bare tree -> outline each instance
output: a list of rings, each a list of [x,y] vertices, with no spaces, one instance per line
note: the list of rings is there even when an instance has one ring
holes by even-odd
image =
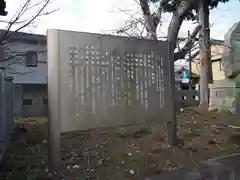
[[[37,20],[42,17],[53,13],[57,11],[59,9],[56,9],[48,10],[48,6],[52,3],[53,3],[53,0],[24,0],[23,4],[20,7],[15,13],[13,16],[8,18],[8,20],[0,20],[0,23],[5,26],[4,30],[0,31],[0,42],[1,52],[3,55],[4,47],[11,39],[11,35],[17,32],[23,31],[26,28],[34,26]],[[11,54],[4,54],[4,56],[0,59],[0,63],[1,62],[9,61],[18,56],[25,56],[27,52],[22,51],[20,52],[8,52]]]
[[[174,55],[174,61],[179,60],[177,59],[182,59],[186,56],[188,51],[192,48],[195,43],[196,38],[198,34],[201,29],[201,25],[199,25],[198,20],[198,0],[134,0],[141,8],[143,16],[139,18],[131,18],[118,30],[118,34],[135,36],[137,37],[151,39],[166,39],[173,45],[171,50]],[[157,27],[161,26],[163,14],[167,12],[172,14],[166,37],[157,37]],[[184,20],[191,20],[196,25],[190,36],[187,38],[179,38],[178,34]],[[207,2],[210,9],[212,9],[218,6],[219,2],[227,2],[230,0],[210,0]],[[152,13],[149,5],[151,2],[158,6],[156,11]],[[180,48],[178,43],[183,43],[181,42],[185,41],[184,45]],[[144,37],[142,32],[147,32]]]
[[[148,39],[157,40],[157,34],[156,29],[161,21],[162,15],[164,12],[168,12],[172,13],[172,17],[168,28],[167,39],[169,46],[169,54],[174,56],[169,59],[175,61],[179,59],[183,59],[189,51],[191,49],[196,45],[195,40],[200,30],[203,32],[209,31],[209,24],[199,23],[199,8],[199,0],[139,0],[139,4],[141,8],[143,16],[144,24],[147,34],[146,38]],[[197,21],[197,25],[185,42],[184,46],[180,49],[177,45],[179,31],[182,24],[185,19],[195,21]],[[175,145],[179,143],[179,140],[177,136],[177,123],[175,115],[175,110],[174,107],[169,118],[168,127],[168,143],[171,145]],[[209,42],[203,42],[205,43],[200,43],[201,55],[203,51],[209,51],[202,59],[204,58],[206,63],[210,51]],[[229,0],[206,0],[205,5],[209,11],[209,7],[213,8],[217,6],[219,2],[226,2]],[[156,12],[152,13],[151,12],[149,5],[151,2],[159,4]],[[171,100],[174,102],[174,85],[169,87]],[[207,76],[203,79],[202,77],[201,84],[207,85]],[[209,72],[206,76],[210,74],[209,68],[206,66],[202,68],[204,72]],[[130,20],[131,24],[127,29],[122,28],[122,30],[126,30],[129,31],[129,29],[136,26],[132,26],[132,22]],[[169,79],[174,82],[174,75]],[[203,90],[206,90],[205,95],[208,94],[206,88]],[[206,11],[207,17],[210,15]],[[209,32],[208,37],[204,39],[209,39]],[[176,46],[178,51],[176,53]],[[174,67],[171,68],[171,72]],[[208,30],[205,29],[207,26]],[[206,97],[203,101],[205,102]]]
[[[196,24],[196,14],[191,13],[192,7],[191,0],[187,3],[184,2],[179,4],[179,6],[175,5],[176,6],[175,10],[171,10],[175,8],[166,7],[166,0],[138,0],[134,0],[141,8],[143,16],[133,17],[131,15],[130,19],[125,22],[125,24],[116,31],[118,35],[122,35],[133,36],[145,39],[156,39],[169,40],[167,41],[173,44],[172,52],[174,55],[174,60],[182,59],[186,56],[188,51],[192,48],[195,43],[196,37],[201,28],[201,26],[197,24],[195,28],[191,33],[190,37],[186,38],[179,38],[178,33],[184,19],[193,20]],[[168,34],[165,36],[157,36],[157,27],[161,27],[163,21],[162,16],[166,12],[172,12],[172,18],[168,30]],[[153,12],[151,12],[149,5],[152,1],[156,6],[157,4],[157,9]],[[185,42],[183,46],[180,48],[179,44]],[[177,51],[174,50],[177,48]]]

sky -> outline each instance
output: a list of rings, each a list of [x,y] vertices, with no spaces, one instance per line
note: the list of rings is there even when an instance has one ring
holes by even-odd
[[[58,8],[60,9],[56,12],[47,16],[43,16],[37,20],[33,27],[26,28],[24,31],[28,32],[41,34],[45,34],[47,29],[60,29],[77,31],[81,31],[97,33],[110,33],[114,30],[122,26],[127,19],[129,19],[132,14],[140,13],[139,5],[135,2],[138,0],[54,0],[54,2],[48,6],[48,11]],[[218,39],[224,39],[224,35],[228,30],[235,22],[240,21],[239,11],[240,3],[238,0],[230,0],[230,2],[225,4],[220,4],[219,7],[211,11],[210,19],[211,25],[211,38]],[[9,13],[7,17],[1,17],[0,20],[9,20],[19,8],[26,0],[6,0],[7,4],[7,9],[8,13]],[[190,30],[191,31],[194,27],[191,22],[184,22],[179,33],[180,37],[187,36],[187,31]],[[168,26],[170,19],[170,15],[164,15],[163,20],[163,24],[159,31],[161,35],[166,35]],[[25,15],[25,19],[35,13],[37,9],[33,9],[30,11]],[[5,26],[2,22],[0,25],[1,29]],[[39,0],[34,0],[35,2]]]

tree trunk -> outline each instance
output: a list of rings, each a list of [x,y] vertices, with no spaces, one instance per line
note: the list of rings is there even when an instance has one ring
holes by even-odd
[[[191,8],[193,4],[196,0],[190,0],[190,1],[186,3],[184,2],[179,6],[176,12],[173,16],[171,22],[169,26],[168,37],[168,41],[173,43],[175,45],[171,48],[176,48],[177,39],[179,30],[183,21],[184,16],[187,11]],[[140,0],[140,4],[144,17],[147,33],[147,39],[157,39],[156,30],[157,26],[154,25],[154,20],[150,11],[149,5],[148,4],[148,0]],[[184,58],[187,53],[194,43],[197,35],[200,30],[200,25],[198,25],[193,31],[191,35],[187,40],[183,48],[181,48],[180,52],[175,53],[174,57],[174,61]],[[159,24],[161,21],[163,11],[161,6],[160,4],[157,10],[156,15],[159,20]]]
[[[167,125],[168,129],[168,144],[171,146],[177,145],[179,143],[179,139],[177,135],[177,124],[176,115],[175,86],[174,65],[174,51],[176,47],[177,39],[179,30],[182,24],[185,14],[191,9],[192,5],[192,3],[196,0],[191,0],[187,1],[182,1],[173,15],[168,30],[168,37],[167,35],[169,46],[169,60],[171,61],[171,65],[169,69],[169,81],[170,83],[168,89],[169,93],[169,97],[167,97],[171,106],[172,102],[174,105],[173,107],[169,106],[171,107],[171,112],[167,113],[169,114],[168,119]]]
[[[207,10],[203,12],[205,12],[204,17],[205,35],[205,43],[206,49],[205,54],[204,54],[207,60],[208,76],[208,83],[213,83],[213,77],[212,68],[211,51],[211,44],[210,35],[209,18],[209,13],[210,15],[209,9],[207,4],[206,7],[207,5],[206,9]]]
[[[202,25],[199,36],[200,54],[200,64],[201,62],[200,71],[200,105],[203,110],[207,110],[208,106],[209,91],[208,88],[208,80],[211,80],[212,78],[213,77],[209,76],[212,72],[211,68],[210,51],[210,46],[209,27],[209,14],[208,1],[206,0],[200,0],[199,5],[199,9],[198,13],[199,17],[199,24]],[[210,77],[209,79],[207,78]]]
[[[147,34],[147,39],[157,40],[156,31],[156,27],[154,25],[152,14],[151,15],[150,9],[148,4],[148,0],[140,0],[140,5],[143,13],[146,26]]]
[[[195,39],[201,28],[201,25],[197,25],[186,41],[184,45],[179,51],[174,54],[174,61],[177,61],[179,59],[184,59],[186,55],[193,46],[195,41]]]
[[[168,47],[169,55],[169,60],[171,64],[170,68],[169,69],[169,83],[170,83],[168,88],[169,94],[168,101],[169,99],[169,108],[171,107],[171,112],[167,113],[169,114],[167,125],[168,139],[168,145],[170,146],[174,146],[178,144],[177,127],[176,113],[175,96],[175,84],[174,65],[174,51],[176,47],[177,39],[178,32],[182,23],[183,19],[179,16],[176,14],[174,14],[170,23],[168,31],[168,41],[169,49]],[[172,102],[173,103],[173,107],[170,106],[172,106]]]
[[[193,5],[196,0],[190,0],[186,1],[182,1],[179,6],[178,6],[176,11],[173,15],[168,29],[168,37],[167,35],[168,42],[172,44],[172,48],[171,50],[172,54],[173,54],[176,47],[178,34],[184,18],[186,13],[191,9]]]

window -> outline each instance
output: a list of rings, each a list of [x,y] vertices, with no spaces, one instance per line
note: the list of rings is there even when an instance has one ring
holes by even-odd
[[[24,99],[23,101],[23,105],[32,105],[33,104],[33,100],[31,99]]]
[[[46,105],[48,105],[48,98],[44,98],[43,100],[43,104]]]
[[[30,52],[27,52],[26,57],[26,67],[37,67],[38,63],[37,58],[37,52],[32,51],[28,51]]]

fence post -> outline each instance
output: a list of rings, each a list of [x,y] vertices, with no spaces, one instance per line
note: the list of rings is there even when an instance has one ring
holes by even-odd
[[[19,119],[21,116],[22,100],[22,86],[20,85],[15,85],[14,88],[14,113],[15,113],[14,115],[15,119]]]
[[[13,87],[14,87],[13,84],[13,77],[9,76],[6,76],[5,79],[6,84],[5,89],[6,89],[5,96],[6,100],[7,98],[6,103],[6,111],[7,115],[6,116],[7,120],[6,118],[7,124],[7,132],[8,136],[9,134],[10,136],[13,131],[14,127],[14,116],[13,99],[13,92],[14,94]]]
[[[5,145],[5,142],[7,138],[7,130],[6,117],[6,113],[5,98],[5,94],[4,87],[5,89],[4,85],[5,86],[4,80],[5,82],[4,78],[5,74],[5,68],[1,67],[0,68],[0,150],[2,150],[4,145]]]

